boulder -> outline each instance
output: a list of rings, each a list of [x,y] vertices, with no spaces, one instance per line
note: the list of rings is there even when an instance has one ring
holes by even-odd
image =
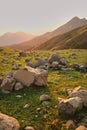
[[[48,62],[47,61],[43,59],[39,58],[38,57],[37,65],[39,66],[46,65],[44,64]]]
[[[36,74],[35,72],[34,85],[39,86],[45,86],[47,84],[47,80],[48,74],[46,70],[41,69],[37,69]]]
[[[87,62],[86,62],[82,64],[84,65],[83,66],[87,69]]]
[[[17,81],[22,83],[23,85],[28,87],[32,85],[30,84],[33,84],[34,80],[34,72],[30,71],[32,70],[29,71],[21,69],[17,71],[13,74],[13,76]]]
[[[85,73],[87,72],[87,68],[85,67],[83,66],[85,65],[81,65],[80,68],[80,72]]]
[[[31,67],[26,66],[24,69],[19,70],[15,72],[13,76],[16,80],[20,82],[24,85],[28,87],[32,85],[41,86],[43,86],[47,84],[47,78],[48,74],[46,70],[39,69],[35,69]]]
[[[79,127],[74,130],[87,130],[87,128],[85,126],[81,125]]]
[[[26,65],[31,67],[35,68],[35,66],[34,62],[30,61],[29,62],[28,61]]]
[[[17,82],[14,87],[14,90],[18,91],[19,90],[23,88],[24,87],[22,83],[18,82]]]
[[[51,67],[55,69],[56,68],[58,68],[59,62],[57,61],[53,61],[50,66]]]
[[[80,67],[79,64],[75,63],[74,63],[70,66],[73,68],[78,71],[80,71]]]
[[[27,56],[26,52],[22,51],[19,52],[19,57],[23,57]]]
[[[73,90],[73,91],[69,96],[70,98],[75,97],[80,97],[82,101],[84,106],[87,107],[87,91],[85,90],[81,90],[81,89],[78,91]]]
[[[67,62],[65,58],[60,58],[59,63],[62,65],[67,66]]]
[[[59,61],[61,57],[57,54],[53,54],[49,57],[48,62],[51,63],[54,61]]]
[[[4,114],[0,113],[0,130],[19,130],[20,126],[18,121],[14,118]]]
[[[13,91],[14,86],[16,82],[16,80],[12,77],[7,76],[7,77],[4,78],[1,85],[1,89],[7,91]]]
[[[70,98],[65,100],[60,101],[59,106],[58,110],[59,108],[59,114],[66,115],[71,115],[71,116],[75,114],[77,110],[78,111],[81,110],[83,106],[83,102],[82,102],[81,98],[77,97],[72,97],[74,98]]]

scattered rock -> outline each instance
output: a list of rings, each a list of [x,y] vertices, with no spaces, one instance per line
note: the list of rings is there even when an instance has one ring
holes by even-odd
[[[66,66],[67,66],[67,62],[65,58],[60,58],[59,63],[60,64]]]
[[[14,78],[12,77],[9,78],[8,76],[4,78],[1,85],[1,89],[7,91],[13,91],[14,86],[16,82]]]
[[[26,57],[25,62],[27,62],[27,63],[31,61],[31,58],[27,58]]]
[[[87,116],[86,116],[82,119],[81,120],[78,124],[78,126],[82,125],[86,127],[87,127]]]
[[[19,65],[18,64],[14,64],[12,67],[12,70],[18,70],[19,69]]]
[[[67,130],[70,129],[71,129],[75,130],[76,126],[74,121],[72,120],[68,120],[65,125]]]
[[[41,111],[41,108],[37,108],[36,111],[39,112]]]
[[[28,108],[30,105],[31,104],[25,104],[23,108]]]
[[[82,101],[84,106],[87,107],[87,91],[85,90],[80,89],[80,90],[75,91],[77,90],[73,90],[73,91],[69,96],[70,98],[75,97],[80,97]]]
[[[78,71],[80,71],[80,65],[76,63],[74,63],[70,66],[73,68]]]
[[[35,75],[34,81],[34,85],[39,86],[45,86],[47,83],[48,72],[46,70],[38,69],[37,69]]]
[[[30,61],[29,62],[28,61],[26,65],[31,67],[34,68],[35,68],[35,66],[34,62]]]
[[[25,69],[22,69],[15,72],[13,76],[16,80],[20,82],[24,85],[28,87],[32,85],[41,86],[43,86],[47,84],[47,80],[48,74],[46,70],[36,69],[35,69],[31,67],[27,67],[29,66],[25,67]]]
[[[48,105],[49,105],[50,101],[43,101],[42,104],[43,106]]]
[[[55,61],[59,61],[61,57],[57,54],[53,54],[49,57],[48,62],[51,63]]]
[[[18,81],[15,85],[14,90],[19,91],[17,90],[23,89],[24,86],[19,82]]]
[[[19,57],[23,57],[27,56],[26,52],[22,51],[19,52]]]
[[[53,61],[50,67],[55,68],[53,69],[58,68],[59,62],[57,61]]]
[[[0,113],[0,130],[14,130],[12,129],[17,130],[19,130],[20,126],[18,121],[14,118],[10,116]]]
[[[64,115],[69,115],[73,116],[76,112],[77,111],[81,110],[83,106],[83,102],[82,102],[81,98],[77,97],[72,97],[74,98],[65,99],[67,100],[62,100],[59,104],[59,109],[58,107],[60,116],[61,114]]]
[[[74,89],[72,92],[77,92],[85,89],[82,88],[82,86],[79,86],[75,88]]]
[[[85,73],[87,72],[87,68],[85,67],[83,66],[85,65],[81,65],[80,68],[80,72]]]
[[[26,126],[24,130],[36,130],[31,126]]]
[[[86,62],[82,64],[84,65],[83,66],[87,69],[87,62]]]
[[[87,130],[87,128],[84,126],[82,125],[77,128],[74,130]]]
[[[21,98],[23,96],[19,95],[16,95],[17,98]]]
[[[51,100],[50,96],[45,94],[44,94],[40,96],[40,101],[47,101]]]
[[[43,64],[47,63],[47,61],[43,59],[39,58],[38,57],[37,65],[40,66],[45,65]]]
[[[9,94],[11,92],[3,89],[2,88],[2,93],[7,94]]]
[[[15,72],[13,76],[16,80],[22,83],[23,85],[28,87],[31,86],[31,85],[34,81],[34,71],[33,73],[31,68],[30,67],[30,71],[28,71],[21,69]]]

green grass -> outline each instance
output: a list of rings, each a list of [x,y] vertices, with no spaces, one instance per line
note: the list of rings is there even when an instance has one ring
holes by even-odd
[[[58,105],[58,97],[68,98],[67,97],[66,88],[70,88],[72,89],[80,85],[87,89],[87,78],[86,74],[80,73],[74,70],[62,71],[54,70],[56,71],[54,71],[50,70],[48,76],[48,81],[47,86],[43,87],[35,87],[35,86],[28,88],[25,87],[24,89],[17,92],[13,92],[9,94],[3,94],[0,90],[0,110],[1,112],[9,115],[15,117],[19,121],[21,126],[20,130],[23,130],[24,127],[28,125],[34,126],[35,130],[65,130],[65,128],[63,124],[65,123],[67,119],[62,117],[59,117],[58,112],[58,108],[54,107],[57,105]],[[41,51],[29,53],[27,57],[20,57],[18,60],[13,57],[18,55],[18,51],[15,51],[7,49],[3,49],[3,50],[0,54],[0,77],[1,77],[11,71],[12,71],[12,63],[21,63],[21,64],[20,68],[25,66],[25,59],[27,58],[31,58],[31,56],[34,62],[36,57],[47,58],[52,54],[54,53],[58,53],[63,57],[65,57],[68,61],[69,64],[72,64],[73,62],[81,64],[87,61],[87,50],[68,50],[50,51]],[[50,104],[48,105],[42,105],[42,104],[39,99],[40,95],[43,95],[41,94],[46,94],[50,95],[51,99]],[[72,53],[76,53],[76,58],[68,58]],[[80,115],[83,115],[85,112],[87,115],[87,111],[86,109],[82,109],[84,110],[80,111]],[[26,104],[30,104],[29,108],[24,108],[22,107]],[[4,58],[8,58],[8,61],[9,62],[1,60]],[[41,108],[41,112],[37,112],[37,108]],[[22,96],[21,98],[17,98],[16,95],[20,95]],[[78,115],[74,118],[78,119]]]

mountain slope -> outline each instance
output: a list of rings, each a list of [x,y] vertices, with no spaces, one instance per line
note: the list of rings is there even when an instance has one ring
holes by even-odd
[[[9,33],[5,33],[4,35],[0,36],[0,46],[4,46],[11,45],[17,43],[24,42],[22,41],[30,40],[36,36],[33,36],[33,35],[22,32],[11,33],[7,32]]]
[[[29,41],[21,43],[16,45],[10,46],[11,48],[16,49],[26,50],[30,50],[36,46],[41,44],[47,41],[53,37],[59,35],[70,31],[74,29],[82,26],[87,24],[87,20],[85,19],[81,19],[77,17],[75,17],[68,22],[62,26],[58,28],[52,32],[49,32],[35,38]]]
[[[72,48],[73,49],[74,48],[87,49],[87,25],[86,25],[82,27],[80,27],[74,30],[61,35],[59,35],[51,39],[37,47],[34,49],[41,50],[52,50],[56,49],[54,50],[61,49],[67,49]]]
[[[56,36],[70,31],[75,29],[76,28],[83,26],[87,24],[87,20],[84,18],[81,19],[77,17],[72,18],[69,22],[68,22],[62,26],[52,32],[52,35]]]

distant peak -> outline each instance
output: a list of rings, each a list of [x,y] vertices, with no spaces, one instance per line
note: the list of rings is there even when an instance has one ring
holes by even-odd
[[[72,20],[80,20],[80,18],[76,16],[71,19]]]

